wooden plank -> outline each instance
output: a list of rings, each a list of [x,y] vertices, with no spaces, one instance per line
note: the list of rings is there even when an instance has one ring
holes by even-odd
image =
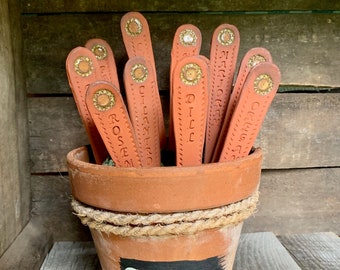
[[[263,168],[293,168],[338,166],[340,162],[340,137],[334,134],[340,134],[340,113],[338,109],[340,104],[340,93],[326,94],[291,94],[278,94],[275,98],[255,145],[263,148],[264,153]],[[66,155],[70,150],[88,143],[88,141],[72,97],[51,97],[37,98],[29,98],[29,116],[30,148],[32,165],[31,169],[33,173],[46,172],[66,172]],[[167,100],[163,98],[163,106],[167,115]]]
[[[263,168],[298,168],[339,166],[340,162],[340,131],[340,94],[294,94],[278,94],[275,98],[273,103],[268,113],[259,135],[255,144],[261,147],[264,152]]]
[[[90,270],[101,269],[93,242],[56,242],[48,255],[45,260],[40,270],[62,270],[66,269],[83,270]]]
[[[309,234],[287,235],[280,236],[280,240],[283,244],[288,250],[302,269],[314,269],[335,270],[340,269],[340,238],[334,233],[329,232],[327,233],[315,233]]]
[[[226,22],[236,25],[240,31],[241,41],[239,59],[252,47],[266,47],[272,54],[282,73],[282,85],[307,85],[331,87],[340,87],[340,78],[337,73],[340,68],[340,55],[338,51],[340,40],[340,20],[337,14],[237,14],[167,13],[163,14],[147,13],[145,15],[149,22],[153,43],[160,89],[168,91],[169,85],[170,52],[173,36],[178,26],[187,23],[193,23],[201,29],[203,38],[202,54],[208,56],[211,37],[214,29],[220,24]],[[106,39],[114,51],[120,79],[127,59],[121,36],[119,24],[123,13],[114,14],[106,13],[92,14],[69,14],[42,16],[23,16],[24,58],[27,80],[26,84],[28,93],[37,94],[70,93],[65,70],[65,60],[69,52],[75,47],[84,44],[89,38],[100,37]]]
[[[260,232],[258,233],[250,233],[241,235],[239,245],[237,251],[234,265],[233,270],[251,270],[255,269],[270,270],[268,269],[285,270],[287,269],[292,270],[296,270],[301,269],[295,262],[273,233],[269,232]]]
[[[23,28],[24,56],[24,61],[26,64],[26,84],[28,93],[71,93],[66,76],[65,63],[66,58],[71,49],[78,46],[83,46],[90,37],[101,37],[111,42],[111,37],[115,40],[120,40],[122,37],[116,37],[119,26],[119,16],[112,17],[112,15],[106,14],[99,15],[78,15],[56,16],[29,17],[23,17],[24,24]],[[116,58],[116,63],[121,66],[120,62],[124,57],[125,52],[122,43],[119,44],[115,42],[113,48]],[[115,26],[115,33],[111,30]],[[74,29],[69,32],[69,28]],[[28,89],[37,89],[32,91]]]
[[[10,14],[18,11],[18,1],[10,1],[0,1],[0,79],[1,83],[0,90],[0,139],[1,143],[0,160],[0,210],[1,214],[0,223],[0,256],[4,253],[23,228],[29,219],[29,210],[30,198],[29,193],[28,162],[28,151],[26,121],[26,102],[22,76],[22,61],[21,47],[20,38],[21,34],[20,29],[20,21],[18,13]]]
[[[53,240],[51,235],[47,229],[43,226],[40,217],[33,217],[21,232],[12,244],[0,258],[0,270],[6,270],[21,269],[25,270],[34,269],[39,269],[45,257],[48,253],[53,244]]]
[[[29,122],[30,144],[30,150],[32,165],[31,170],[33,173],[44,172],[63,172],[67,171],[66,162],[66,154],[73,149],[88,144],[88,140],[77,110],[73,98],[29,98]]]
[[[187,11],[192,12],[203,11],[252,11],[295,10],[299,11],[306,10],[339,10],[340,7],[338,2],[330,1],[323,1],[313,0],[306,1],[302,0],[286,1],[245,1],[247,0],[237,1],[228,0],[222,1],[217,0],[209,1],[191,1],[187,0],[179,1],[174,0],[162,1],[102,1],[98,0],[89,2],[85,0],[68,1],[62,0],[47,1],[31,0],[21,1],[22,12],[26,13],[73,12],[124,11],[134,10],[162,12],[163,11]]]
[[[47,228],[54,241],[88,241],[92,239],[88,227],[82,225],[78,217],[74,215],[71,206],[71,189],[68,177],[63,175],[31,175],[31,181],[32,197],[31,214],[34,216],[40,217],[40,224]],[[58,224],[58,230],[55,229],[56,224]]]
[[[25,85],[23,62],[23,47],[21,23],[20,12],[20,1],[15,0],[13,1],[8,1],[8,9],[10,17],[11,30],[10,33],[13,58],[13,66],[14,80],[13,84],[15,87],[15,107],[13,108],[15,112],[15,120],[18,132],[16,140],[12,138],[17,146],[18,156],[17,160],[18,168],[19,185],[20,195],[20,206],[15,206],[16,208],[20,208],[20,215],[17,210],[16,216],[20,216],[22,225],[26,225],[30,218],[30,205],[31,201],[30,190],[30,175],[29,160],[28,137],[27,101],[27,95]],[[17,204],[18,200],[17,196],[15,196],[12,205]],[[10,160],[7,155],[5,160]],[[10,184],[12,187],[13,179]],[[14,164],[13,160],[9,161]],[[10,69],[8,65],[6,69]]]
[[[308,169],[286,170],[265,170],[262,172],[260,188],[260,197],[258,206],[258,210],[253,216],[246,220],[243,228],[243,232],[271,231],[277,235],[305,233],[309,233],[319,231],[332,231],[337,234],[340,234],[340,195],[340,187],[339,183],[340,175],[340,168],[326,168],[322,169]],[[313,268],[317,270],[322,268]]]

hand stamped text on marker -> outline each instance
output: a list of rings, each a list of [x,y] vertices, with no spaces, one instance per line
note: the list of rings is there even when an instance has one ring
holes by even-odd
[[[145,100],[145,86],[140,84],[139,89],[139,96],[141,97],[142,107],[142,128],[143,136],[141,136],[145,139],[141,142],[138,143],[141,144],[145,151],[143,151],[144,157],[144,159],[147,165],[151,165],[153,162],[153,156],[151,144],[152,141],[150,135],[150,127],[153,123],[154,122],[149,118],[153,116],[148,113],[148,109]]]
[[[189,130],[188,135],[189,135],[187,141],[188,142],[195,142],[195,120],[193,114],[194,114],[193,112],[194,106],[191,104],[195,102],[195,95],[193,94],[188,94],[186,95],[185,104],[187,105],[187,109],[188,109],[186,117],[190,118],[189,119],[187,128],[186,126],[185,128]]]
[[[233,159],[239,158],[240,154],[246,155],[249,153],[244,153],[244,151],[248,151],[249,147],[249,143],[253,143],[252,142],[248,140],[249,135],[251,135],[257,129],[258,125],[256,121],[258,113],[258,110],[262,108],[260,108],[260,103],[256,101],[249,104],[249,109],[245,115],[243,119],[238,119],[238,123],[241,123],[242,125],[243,126],[239,127],[241,132],[240,133],[235,139],[234,146],[229,149],[233,153],[231,157]]]
[[[132,158],[129,155],[128,148],[125,143],[122,135],[121,134],[121,130],[120,123],[121,119],[116,115],[118,114],[113,113],[108,116],[108,117],[111,121],[112,125],[111,131],[114,136],[115,139],[116,137],[116,142],[112,142],[119,148],[119,150],[115,152],[121,156],[116,158],[119,160],[122,160],[125,167],[134,167],[134,163]]]
[[[213,111],[212,116],[212,124],[220,127],[222,117],[225,113],[226,105],[229,99],[229,93],[225,93],[229,90],[228,89],[229,80],[227,71],[226,73],[227,67],[227,61],[229,54],[228,50],[222,50],[220,53],[220,58],[218,59],[215,74],[215,79],[213,83],[216,90],[215,94],[212,96],[214,97],[212,101],[213,102],[212,107]]]

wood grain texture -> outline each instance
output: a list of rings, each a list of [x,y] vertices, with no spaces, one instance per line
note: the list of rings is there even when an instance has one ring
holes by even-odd
[[[291,235],[284,235],[279,238],[285,247],[291,254],[302,269],[314,269],[335,270],[340,269],[340,238],[335,234],[331,232],[326,233],[301,234]]]
[[[53,240],[52,236],[48,231],[43,225],[39,217],[33,217],[21,232],[15,240],[2,256],[0,256],[0,270],[8,270],[19,269],[26,270],[39,269],[45,257],[48,253],[53,244]],[[55,223],[54,228],[55,230],[56,228]]]
[[[0,139],[1,143],[0,160],[0,210],[1,214],[0,223],[0,257],[9,246],[23,228],[29,219],[30,192],[29,181],[29,172],[27,164],[28,156],[26,114],[27,116],[25,93],[23,86],[21,54],[22,48],[20,43],[21,38],[19,13],[11,14],[18,11],[18,1],[0,1],[0,83]]]
[[[49,253],[40,269],[43,270],[58,270],[71,269],[75,270],[79,269],[84,270],[90,270],[101,269],[95,248],[93,242],[56,242],[53,247]]]
[[[47,229],[49,234],[53,237],[54,241],[89,241],[91,238],[88,227],[83,226],[77,216],[73,214],[71,206],[71,189],[68,177],[61,175],[31,175],[32,201],[31,209],[32,216],[40,218],[40,223]],[[58,224],[58,230],[55,229],[56,224]]]
[[[61,0],[48,1],[30,0],[21,1],[22,12],[26,13],[73,12],[124,11],[130,11],[134,10],[145,11],[154,11],[158,12],[167,11],[179,11],[183,12],[188,11],[194,12],[201,11],[252,11],[295,10],[299,11],[306,10],[338,10],[340,7],[338,2],[328,0],[322,1],[314,0],[306,1],[302,0],[278,1],[245,1],[247,0],[237,1],[230,0],[222,1],[217,0],[209,1],[202,1],[204,0],[194,1],[185,0],[179,1],[174,0],[162,1],[104,1],[96,0],[91,2],[84,0],[69,1]]]
[[[286,170],[265,170],[262,172],[260,188],[260,197],[257,211],[254,216],[246,220],[243,228],[243,232],[253,232],[272,231],[275,235],[306,233],[322,231],[332,231],[337,234],[340,234],[340,215],[339,211],[340,207],[340,187],[339,183],[340,175],[340,168],[325,168],[323,169],[308,169]]]
[[[295,262],[287,251],[282,245],[273,233],[269,232],[262,232],[256,233],[241,234],[240,240],[236,256],[234,265],[233,270],[273,269],[278,270],[299,270],[300,268]]]
[[[340,93],[326,94],[286,94],[276,96],[265,120],[255,145],[263,148],[264,158],[262,167],[267,169],[284,168],[325,167],[336,166],[340,165],[340,137],[336,135],[340,133],[340,113],[338,109],[340,104]],[[29,127],[30,135],[31,171],[35,173],[48,172],[66,172],[66,155],[70,150],[89,143],[72,97],[52,97],[36,98],[29,98]],[[163,106],[166,107],[167,99],[163,99]],[[165,108],[165,116],[169,109]]]
[[[340,94],[294,94],[278,94],[275,98],[268,112],[255,145],[260,146],[264,152],[263,168],[293,168],[324,167],[339,166],[340,162],[340,125]]]
[[[23,45],[21,23],[20,4],[18,0],[8,1],[9,5],[9,9],[11,29],[10,33],[12,46],[13,60],[14,83],[15,89],[15,119],[18,131],[16,143],[17,144],[19,156],[18,161],[20,185],[20,215],[22,220],[22,224],[26,224],[30,218],[30,204],[31,200],[30,191],[30,173],[29,162],[28,129],[27,106],[27,97],[25,83],[23,64]]]
[[[149,22],[158,75],[159,89],[167,91],[169,87],[170,52],[173,36],[178,26],[187,23],[192,23],[201,29],[203,39],[201,53],[209,57],[210,42],[212,34],[215,28],[222,23],[228,23],[236,25],[240,31],[241,41],[239,59],[252,47],[265,47],[272,53],[274,62],[279,66],[282,74],[282,85],[306,85],[336,87],[340,87],[340,77],[336,75],[340,67],[340,55],[338,51],[340,40],[340,17],[335,14],[237,14],[167,13],[163,14],[151,13],[146,13],[145,16]],[[106,13],[100,14],[92,13],[90,14],[59,14],[35,16],[23,16],[24,58],[27,78],[26,83],[28,93],[35,94],[70,93],[65,71],[65,60],[67,55],[74,47],[85,44],[88,39],[100,37],[108,41],[114,52],[120,80],[122,85],[122,74],[127,58],[123,44],[119,25],[120,19],[124,13]]]
[[[29,125],[30,143],[31,165],[31,172],[63,172],[67,171],[66,164],[66,154],[73,149],[88,144],[88,140],[73,98],[33,98],[29,99]]]

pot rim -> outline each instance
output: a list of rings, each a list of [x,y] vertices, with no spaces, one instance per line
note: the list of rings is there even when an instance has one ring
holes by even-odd
[[[86,147],[80,147],[68,153],[67,157],[69,174],[73,197],[83,203],[91,206],[112,211],[136,213],[167,213],[200,210],[224,206],[247,198],[255,192],[259,185],[261,172],[262,150],[258,147],[249,156],[228,162],[205,164],[199,166],[183,167],[170,166],[166,167],[138,168],[125,168],[93,164],[88,162],[88,152]]]
[[[170,173],[176,170],[176,173],[183,174],[192,174],[195,169],[203,168],[208,170],[219,169],[226,167],[237,167],[247,161],[253,159],[261,158],[262,154],[262,149],[259,147],[253,148],[253,150],[248,156],[225,162],[216,162],[212,163],[202,164],[198,166],[170,166],[148,167],[141,167],[137,168],[133,167],[118,167],[106,165],[97,164],[88,162],[88,150],[86,146],[82,146],[72,150],[67,154],[67,162],[68,166],[78,169],[85,172],[90,171],[96,170],[96,173],[100,174],[123,173],[135,173],[142,174],[143,177],[150,176],[161,173]]]

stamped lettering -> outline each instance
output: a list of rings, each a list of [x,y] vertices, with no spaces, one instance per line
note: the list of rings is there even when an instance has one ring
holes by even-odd
[[[119,148],[118,149],[117,153],[119,153],[119,159],[122,160],[126,167],[134,167],[134,163],[132,159],[131,159],[129,155],[128,148],[125,143],[124,138],[121,134],[121,128],[120,126],[121,120],[117,114],[113,113],[108,116],[108,118],[113,122],[111,122],[113,125],[111,129],[112,130],[112,134],[116,137],[117,144],[115,145]]]
[[[146,167],[159,166],[160,162],[160,145],[159,140],[158,117],[156,94],[154,73],[148,61],[142,57],[136,57],[130,59],[126,65],[124,72],[125,84],[127,100],[130,115],[132,124],[136,133],[137,142],[141,157],[142,164]]]
[[[180,80],[174,80],[173,97],[173,116],[176,152],[176,162],[178,166],[198,165],[202,163],[202,157],[205,135],[208,95],[208,83],[207,78],[208,66],[204,59],[193,56],[182,60],[181,60],[174,70],[174,75]]]
[[[220,156],[219,161],[226,161],[247,156],[249,153],[254,143],[266,114],[279,86],[280,76],[280,72],[278,68],[275,64],[268,62],[261,62],[251,69],[246,79],[236,107],[233,113],[227,135],[224,141],[224,145]]]
[[[118,167],[141,167],[140,157],[137,148],[132,127],[125,105],[119,92],[113,85],[107,82],[98,82],[90,85],[87,92],[86,99],[86,104],[94,122],[105,144],[106,148],[115,164]],[[111,103],[110,94],[114,99],[112,105]]]
[[[205,163],[211,162],[213,158],[213,154],[221,129],[231,93],[233,79],[239,46],[239,32],[235,26],[227,24],[223,24],[215,29],[213,36],[210,53],[211,71],[211,85],[208,115],[207,131],[206,138],[204,160]]]
[[[255,101],[250,104],[249,109],[243,116],[243,118],[238,122],[242,124],[242,125],[238,127],[240,131],[234,142],[235,145],[231,150],[233,154],[232,159],[236,158],[242,154],[249,154],[247,153],[243,153],[248,151],[249,147],[249,143],[253,143],[252,142],[248,140],[249,136],[253,131],[259,124],[256,118],[257,115],[259,115],[260,103],[256,101]]]
[[[145,98],[145,87],[146,86],[142,85],[140,86],[139,87],[139,92],[141,99],[142,105],[141,103],[142,109],[142,133],[143,139],[142,143],[144,148],[144,158],[147,166],[151,166],[153,163],[152,146],[150,145],[152,142],[150,131],[150,124],[153,124],[152,120],[148,119],[153,116],[148,114],[148,108],[145,102],[146,102]]]

